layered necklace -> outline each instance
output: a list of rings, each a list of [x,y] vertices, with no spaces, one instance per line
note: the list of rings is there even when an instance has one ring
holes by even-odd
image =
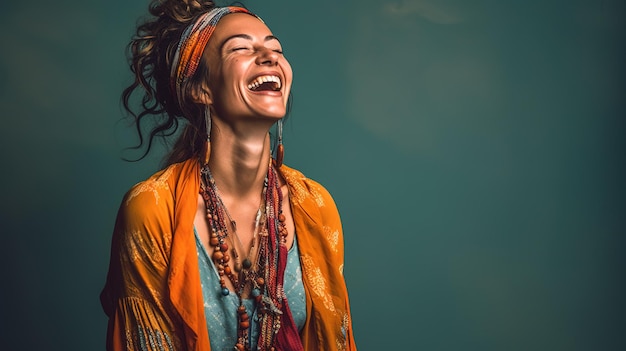
[[[236,311],[238,322],[237,342],[233,349],[241,351],[249,350],[250,340],[251,316],[254,311],[248,311],[243,302],[243,296],[250,294],[254,299],[259,322],[258,350],[271,350],[274,338],[281,327],[281,317],[286,303],[283,288],[283,280],[286,261],[286,242],[287,232],[284,215],[282,211],[282,196],[275,168],[270,164],[263,186],[261,204],[255,217],[253,236],[248,254],[243,260],[235,245],[235,240],[243,247],[237,233],[237,225],[230,215],[220,196],[214,180],[207,163],[201,169],[202,184],[200,191],[206,205],[206,216],[209,229],[209,245],[214,249],[211,256],[219,275],[221,292],[224,297],[230,294],[226,284],[227,280],[231,282],[240,304]]]

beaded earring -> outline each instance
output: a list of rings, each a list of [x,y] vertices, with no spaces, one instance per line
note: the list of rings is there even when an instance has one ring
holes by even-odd
[[[284,155],[284,148],[282,139],[283,127],[283,121],[282,119],[277,122],[277,139],[278,143],[276,152],[275,161],[274,163],[275,167],[279,168],[282,166]]]
[[[211,148],[210,140],[211,124],[211,115],[210,108],[211,107],[207,106],[204,113],[205,121],[205,127],[207,136],[205,149],[204,158],[204,165],[208,164],[210,156]]]

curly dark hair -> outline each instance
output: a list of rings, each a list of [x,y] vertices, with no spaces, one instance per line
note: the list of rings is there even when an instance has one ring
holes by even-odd
[[[136,32],[127,47],[127,53],[130,69],[134,75],[134,81],[122,93],[123,108],[133,117],[140,142],[130,149],[145,148],[143,153],[137,160],[143,159],[150,151],[156,137],[168,137],[174,135],[178,130],[181,117],[188,122],[182,132],[164,160],[165,165],[179,162],[198,155],[202,149],[206,134],[203,121],[204,106],[194,103],[186,93],[179,105],[175,94],[170,87],[170,72],[173,59],[179,40],[184,29],[198,17],[216,6],[213,1],[193,0],[152,0],[149,6],[149,12],[151,16],[138,25]],[[208,74],[208,67],[201,61],[196,75],[189,81],[189,86],[197,86]],[[135,95],[141,96],[140,105],[137,110],[132,106]],[[149,132],[143,130],[147,121],[153,121],[153,125]]]

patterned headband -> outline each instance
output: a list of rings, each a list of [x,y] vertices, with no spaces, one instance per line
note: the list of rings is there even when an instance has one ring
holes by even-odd
[[[195,73],[202,58],[203,53],[208,41],[221,18],[227,14],[236,13],[246,13],[258,17],[245,8],[231,6],[229,7],[220,7],[214,8],[203,14],[193,23],[186,28],[181,37],[176,50],[171,68],[170,77],[171,91],[176,94],[177,100],[179,105],[182,109],[183,88],[185,84]]]

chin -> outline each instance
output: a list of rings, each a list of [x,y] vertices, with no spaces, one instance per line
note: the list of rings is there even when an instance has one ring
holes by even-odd
[[[258,111],[257,112],[258,115],[264,117],[278,120],[283,118],[286,114],[286,109],[282,108],[280,109],[274,109],[270,110]]]

